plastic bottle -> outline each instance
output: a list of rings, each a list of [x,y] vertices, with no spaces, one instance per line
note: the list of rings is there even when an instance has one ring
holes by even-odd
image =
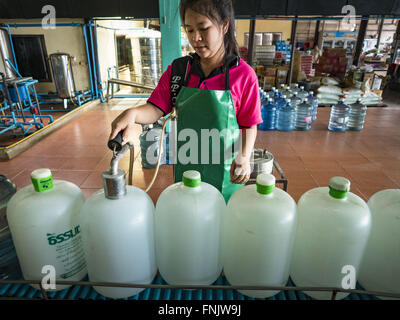
[[[293,253],[290,275],[296,286],[307,287],[331,287],[342,288],[342,282],[348,283],[348,279],[345,279],[347,273],[350,277],[351,288],[355,289],[356,279],[371,228],[371,215],[367,204],[358,196],[350,192],[350,181],[341,177],[334,177],[330,180],[329,187],[314,188],[302,195],[298,202],[297,210],[298,214],[298,225]],[[317,299],[331,299],[332,292],[326,291],[307,291],[306,294]],[[338,292],[335,299],[344,299],[348,293]]]
[[[295,107],[303,102],[303,100],[302,99],[298,97],[296,93],[293,93],[292,97],[291,98],[291,103],[294,108],[297,108]]]
[[[365,117],[367,109],[367,106],[360,103],[360,100],[356,100],[358,101],[354,104],[351,104],[350,107],[347,129],[350,130],[359,131],[363,129]]]
[[[277,124],[276,126],[277,130],[282,131],[290,131],[294,130],[296,117],[296,112],[294,108],[292,107],[291,103],[291,99],[287,99],[287,100],[286,104],[277,111]]]
[[[16,192],[16,185],[12,182],[5,176],[0,174],[0,281],[9,279],[14,280],[18,280],[22,278],[22,274],[15,249],[12,239],[7,220],[6,213],[7,203]]]
[[[282,95],[280,92],[278,96],[274,101],[274,105],[275,104],[277,110],[279,110],[282,106],[286,105],[287,101],[286,102],[287,97],[286,95]]]
[[[400,218],[400,189],[387,189],[378,192],[373,195],[368,202],[372,218],[372,228],[360,269],[359,276],[359,282],[367,291],[373,291],[400,294],[400,279],[399,275],[400,265],[400,252],[399,248],[400,238]],[[380,297],[383,299],[390,299],[390,297]]]
[[[309,104],[305,102],[302,103],[297,105],[295,109],[296,111],[296,116],[295,129],[301,131],[308,130],[311,128],[312,118],[313,109],[312,105]]]
[[[262,105],[261,112],[263,121],[264,122],[259,125],[259,129],[265,131],[271,130],[275,130],[276,124],[276,107],[274,103],[272,98],[267,99],[263,100]]]
[[[304,86],[300,86],[300,90],[297,95],[303,102],[307,97],[309,95],[307,91],[304,88]]]
[[[104,188],[97,191],[88,198],[82,208],[80,218],[82,229],[82,235],[88,270],[89,280],[95,282],[133,283],[144,284],[150,284],[153,280],[157,270],[155,258],[153,219],[154,205],[150,197],[143,190],[130,185],[126,186],[126,176],[124,170],[118,169],[114,175],[111,169],[103,172],[103,180]],[[106,297],[115,298],[123,298],[132,296],[144,290],[144,288],[130,288],[95,286],[95,290]]]
[[[269,98],[275,98],[276,92],[276,88],[274,87],[273,86],[270,92],[269,90],[266,94],[266,97]]]
[[[318,98],[314,96],[314,95],[313,91],[310,91],[308,96],[305,101],[309,104],[312,105],[313,109],[312,121],[315,121],[317,119],[318,105]]]
[[[297,222],[296,203],[289,194],[279,188],[275,188],[275,177],[270,174],[258,174],[256,185],[248,185],[236,191],[229,201],[224,216],[223,264],[225,276],[231,285],[278,286],[285,286],[289,277],[290,264]],[[252,297],[263,298],[272,296],[280,291],[274,290],[238,290],[243,294]]]
[[[44,276],[41,269],[45,266],[54,266],[56,280],[75,281],[80,281],[86,276],[87,272],[81,237],[81,228],[79,224],[79,212],[84,202],[83,192],[75,184],[62,180],[53,180],[50,169],[36,169],[31,174],[32,184],[20,189],[9,201],[7,209],[7,218],[24,278],[28,280],[41,280]],[[70,287],[70,285],[59,285],[48,290],[60,290]],[[38,290],[39,285],[31,285]],[[51,269],[45,269],[46,274]]]
[[[221,251],[221,234],[222,214],[226,207],[225,201],[221,193],[213,186],[202,181],[199,171],[190,170],[183,173],[183,182],[175,183],[164,190],[157,201],[155,215],[156,256],[160,274],[169,285],[210,285],[218,278],[222,270]]]
[[[285,85],[286,84],[281,84],[279,89],[278,90],[278,94],[280,92],[281,93],[286,90]]]
[[[348,128],[347,127],[348,120],[350,107],[345,104],[343,99],[341,99],[338,104],[332,106],[330,116],[329,124],[328,129],[332,131],[344,131]]]
[[[292,93],[294,93],[298,94],[301,90],[299,87],[299,86],[296,82],[296,85],[295,83],[292,89],[291,88]]]

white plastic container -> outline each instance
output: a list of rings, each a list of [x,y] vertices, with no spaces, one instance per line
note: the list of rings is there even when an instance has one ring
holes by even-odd
[[[156,257],[160,273],[167,283],[171,285],[210,285],[218,278],[222,270],[222,263],[220,254],[221,240],[221,225],[222,215],[226,205],[222,194],[213,186],[201,181],[200,173],[196,171],[186,171],[183,175],[183,182],[175,183],[164,190],[157,201],[155,215]]]
[[[354,287],[370,231],[371,223],[370,211],[366,203],[358,196],[350,192],[350,181],[341,177],[334,177],[330,180],[329,187],[314,188],[303,194],[298,203],[298,226],[294,248],[290,275],[296,286],[329,287],[343,288],[342,282],[345,281],[345,288],[350,282],[348,276],[354,275]],[[316,299],[331,299],[332,292],[322,291],[306,291],[305,293]],[[348,293],[338,292],[335,299],[344,299]],[[348,273],[350,269],[356,273]]]
[[[231,285],[266,286],[285,286],[289,277],[290,263],[297,222],[296,209],[296,204],[292,197],[284,191],[275,187],[275,177],[270,174],[259,174],[255,185],[249,185],[237,190],[229,200],[224,217],[223,264],[225,276]],[[238,290],[243,294],[251,297],[262,298],[273,296],[280,291],[274,290]]]
[[[89,281],[96,282],[131,283],[138,284],[150,284],[154,279],[157,269],[155,260],[153,219],[154,205],[147,193],[137,187],[124,185],[125,191],[116,199],[107,198],[104,189],[98,190],[87,199],[81,211],[81,221],[83,242],[88,269]],[[144,288],[130,288],[95,286],[95,290],[106,297],[115,298],[124,298],[132,296],[144,290]],[[125,182],[125,175],[122,170],[118,169]]]
[[[50,169],[39,169],[32,172],[31,177],[33,184],[20,189],[9,201],[7,209],[7,218],[24,278],[28,280],[41,280],[49,272],[42,273],[42,268],[47,265],[55,266],[56,280],[73,281],[83,280],[87,273],[81,237],[81,231],[79,223],[79,212],[84,202],[83,192],[75,185],[69,182],[60,180],[53,180]],[[56,284],[56,290],[61,290],[71,286]],[[39,285],[33,285],[34,288],[39,289]]]
[[[372,228],[360,269],[359,278],[359,282],[366,290],[400,294],[400,196],[400,189],[389,189],[376,192],[367,203],[371,211],[372,221]],[[389,297],[380,297],[383,299],[392,299]]]

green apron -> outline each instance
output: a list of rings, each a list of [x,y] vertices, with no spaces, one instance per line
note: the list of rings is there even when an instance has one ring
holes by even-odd
[[[229,84],[229,67],[225,68],[225,90],[208,90],[196,88],[190,88],[186,86],[190,76],[190,71],[186,78],[184,84],[180,90],[175,103],[178,118],[177,121],[177,157],[174,174],[176,182],[182,181],[182,176],[185,171],[190,170],[196,170],[200,172],[202,181],[210,184],[216,187],[222,194],[227,202],[233,193],[244,185],[230,183],[230,169],[235,156],[232,151],[239,141],[240,134]],[[202,142],[202,128],[206,133],[210,130],[215,129],[225,134],[219,135],[219,148],[214,147],[214,155],[212,151],[212,141],[209,137],[208,160],[204,151],[202,160]],[[196,148],[189,148],[190,140],[195,137],[188,138],[184,141],[180,141],[180,133],[185,129],[190,129],[196,132],[198,141]],[[197,150],[198,157],[191,158],[190,153]],[[197,160],[186,163],[188,158]],[[219,157],[215,154],[217,149],[219,153]],[[182,154],[186,156],[183,161]]]

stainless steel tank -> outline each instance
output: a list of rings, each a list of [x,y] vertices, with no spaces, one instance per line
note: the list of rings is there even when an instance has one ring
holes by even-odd
[[[17,76],[15,72],[8,62],[6,62],[6,59],[9,59],[15,67],[15,62],[13,54],[11,47],[8,31],[5,29],[0,28],[0,48],[2,64],[4,65],[4,69],[0,70],[1,71],[5,73],[7,79],[8,78],[16,78]]]
[[[57,91],[59,98],[64,99],[75,97],[75,85],[74,80],[71,63],[71,58],[69,54],[65,53],[54,53],[50,55],[50,59],[53,76],[54,81]]]
[[[252,155],[251,165],[253,169],[251,174],[250,179],[256,179],[258,174],[265,173],[267,173],[272,174],[273,170],[273,164],[274,158],[272,154],[266,150],[264,149],[254,149]]]

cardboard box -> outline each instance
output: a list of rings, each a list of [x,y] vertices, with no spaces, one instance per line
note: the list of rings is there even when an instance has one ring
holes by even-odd
[[[372,90],[380,90],[382,85],[382,78],[381,78],[377,76],[375,76],[375,77],[372,84],[371,89]]]
[[[270,77],[275,77],[276,75],[276,68],[272,68],[268,67],[264,69],[264,72],[265,76]]]
[[[264,84],[270,84],[275,85],[276,79],[276,77],[265,76],[264,79]]]
[[[374,78],[374,73],[372,72],[368,72],[370,73],[364,73],[363,78],[363,82],[364,82],[368,79],[370,79],[370,83],[372,86],[372,82]]]
[[[380,97],[382,97],[383,91],[384,90],[371,90],[371,92],[372,92],[379,96]]]
[[[278,78],[282,78],[286,79],[288,72],[289,68],[285,66],[281,66],[283,67],[278,67],[276,71],[276,77]]]

